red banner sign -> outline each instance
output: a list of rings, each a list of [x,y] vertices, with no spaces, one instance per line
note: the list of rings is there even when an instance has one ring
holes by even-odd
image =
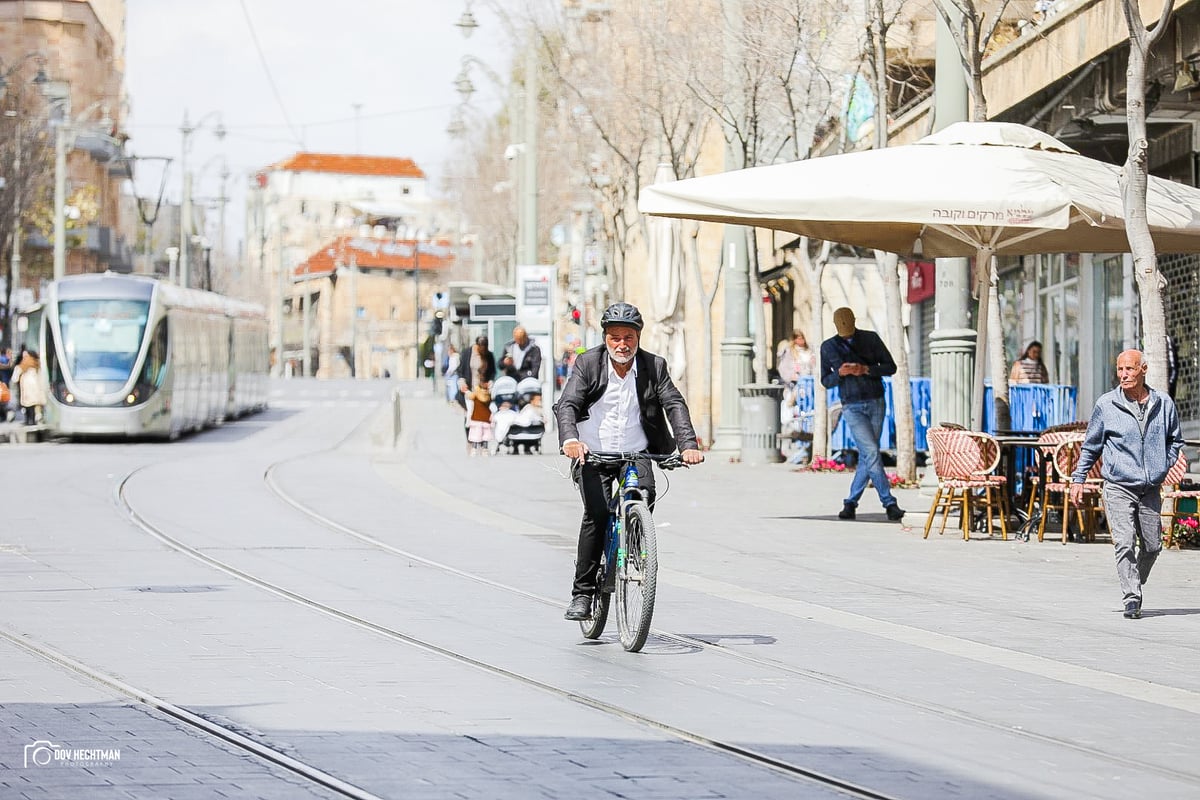
[[[933,297],[935,293],[934,262],[930,261],[908,261],[907,266],[908,273],[907,284],[907,303],[914,304]]]

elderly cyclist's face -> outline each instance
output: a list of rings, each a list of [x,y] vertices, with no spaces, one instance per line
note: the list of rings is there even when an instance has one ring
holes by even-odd
[[[638,347],[639,339],[639,332],[634,328],[626,326],[614,326],[605,329],[605,342],[610,358],[621,364],[629,363],[633,359]]]

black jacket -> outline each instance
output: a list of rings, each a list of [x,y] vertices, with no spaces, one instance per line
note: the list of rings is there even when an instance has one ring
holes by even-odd
[[[475,380],[471,373],[471,363],[473,350],[473,346],[462,354],[457,374],[460,379],[465,381],[472,388],[475,384]],[[494,356],[490,350],[483,353],[483,361],[484,377],[490,382],[496,378],[496,366]]]
[[[698,449],[696,436],[685,400],[670,378],[664,358],[639,349],[635,355],[637,375],[636,384],[642,426],[647,438],[649,453],[666,455],[678,450]],[[577,424],[590,416],[590,408],[602,397],[607,385],[609,356],[605,345],[599,345],[577,356],[571,374],[554,409],[558,423],[560,448],[568,439],[579,439]]]
[[[502,368],[505,374],[519,381],[528,377],[539,378],[542,358],[541,350],[536,341],[531,338],[521,364],[515,364],[515,358],[512,366]],[[505,346],[502,352],[502,358],[512,358],[516,340],[511,340]]]
[[[822,343],[820,354],[821,366],[821,383],[828,388],[838,387],[840,402],[845,403],[884,398],[883,377],[893,375],[897,368],[892,356],[878,335],[872,331],[857,329],[849,340],[837,336],[831,337]],[[864,364],[870,369],[866,376],[840,376],[837,371],[846,363]]]

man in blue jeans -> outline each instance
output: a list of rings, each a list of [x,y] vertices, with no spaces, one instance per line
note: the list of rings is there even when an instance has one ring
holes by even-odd
[[[838,387],[842,408],[842,415],[854,438],[858,452],[858,461],[850,491],[838,516],[844,520],[855,520],[858,502],[867,487],[868,480],[874,485],[889,520],[898,521],[906,514],[898,505],[890,490],[890,484],[882,463],[879,446],[885,418],[885,406],[883,377],[897,372],[895,362],[880,337],[875,332],[856,329],[855,315],[849,307],[841,307],[834,312],[834,322],[838,333],[821,344],[821,382],[826,388]]]

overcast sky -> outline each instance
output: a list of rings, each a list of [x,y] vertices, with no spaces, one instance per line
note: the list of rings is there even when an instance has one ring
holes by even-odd
[[[227,227],[231,248],[243,237],[246,176],[299,150],[410,157],[429,175],[433,190],[454,147],[444,131],[460,98],[452,85],[466,54],[484,60],[500,73],[506,72],[509,48],[500,24],[476,3],[473,9],[481,27],[467,40],[455,25],[466,6],[464,0],[269,0],[128,0],[125,79],[130,103],[128,151],[138,156],[169,156],[174,159],[169,168],[166,198],[177,203],[180,196],[181,124],[186,110],[193,123],[217,111],[193,137],[187,163],[196,178],[195,197],[217,197],[221,155],[226,158],[231,175]],[[477,90],[471,105],[495,108],[502,92],[477,69],[472,77]],[[155,194],[159,170],[149,162],[139,170],[138,194]],[[212,134],[218,115],[228,132],[222,141]]]

